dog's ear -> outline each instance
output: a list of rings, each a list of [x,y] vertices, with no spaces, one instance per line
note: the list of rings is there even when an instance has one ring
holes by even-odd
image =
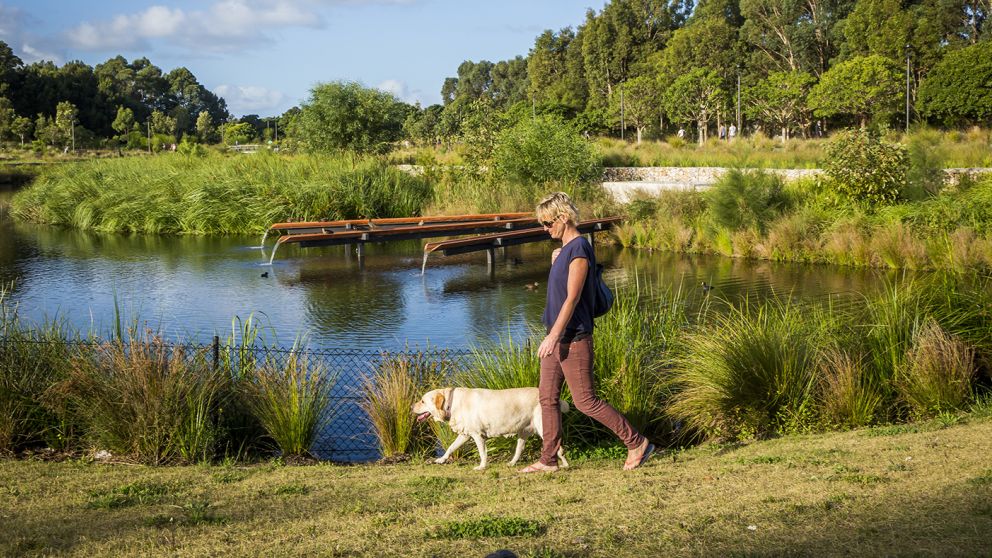
[[[450,420],[450,412],[444,410],[445,398],[444,394],[440,391],[434,394],[434,399],[433,403],[440,413],[444,421]]]

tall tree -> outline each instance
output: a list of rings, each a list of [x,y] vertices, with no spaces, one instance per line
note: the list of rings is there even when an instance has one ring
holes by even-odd
[[[409,108],[390,94],[376,89],[367,88],[353,82],[331,82],[318,85],[311,89],[309,100],[302,105],[296,133],[300,142],[308,149],[314,151],[329,151],[349,149],[361,152],[388,150],[390,143],[401,138],[402,126]]]
[[[992,125],[992,41],[985,41],[948,54],[941,62],[937,64],[920,86],[919,102],[921,114],[947,125],[959,125],[963,123]]]
[[[506,108],[527,98],[528,82],[528,63],[522,56],[518,56],[513,59],[496,63],[491,72],[491,97],[497,107]]]
[[[647,76],[638,76],[622,84],[615,90],[610,102],[611,113],[618,123],[623,119],[623,123],[634,126],[637,138],[637,144],[641,144],[643,134],[648,126],[657,121],[661,105],[661,93],[657,81]]]
[[[809,73],[795,71],[788,72],[771,72],[768,77],[749,89],[745,97],[748,101],[745,112],[750,118],[774,125],[781,130],[783,141],[788,141],[790,128],[797,125],[803,130],[807,129],[810,120],[806,106],[806,99],[815,80]]]
[[[816,116],[830,117],[844,115],[855,117],[864,128],[872,117],[892,114],[899,104],[901,85],[899,73],[892,61],[879,55],[857,57],[835,65],[822,76],[820,82],[812,88],[807,101]]]
[[[726,104],[726,94],[722,87],[722,80],[713,69],[696,68],[677,78],[665,93],[665,108],[669,115],[678,122],[695,122],[698,130],[698,141],[701,146],[707,139],[709,123],[714,117]]]
[[[112,124],[112,128],[117,132],[119,136],[125,136],[131,131],[135,122],[134,112],[129,108],[119,105],[116,116]]]

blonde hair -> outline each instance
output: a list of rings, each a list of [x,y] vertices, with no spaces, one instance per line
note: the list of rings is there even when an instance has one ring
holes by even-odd
[[[567,217],[568,222],[573,225],[577,225],[579,218],[578,210],[568,195],[564,192],[555,192],[545,197],[537,206],[535,212],[539,221],[552,221],[563,215]]]

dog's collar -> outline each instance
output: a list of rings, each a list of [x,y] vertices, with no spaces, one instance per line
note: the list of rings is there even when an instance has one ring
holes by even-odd
[[[446,393],[445,398],[444,408],[442,409],[442,413],[445,420],[450,420],[451,416],[452,399],[454,390],[454,388],[448,388]]]

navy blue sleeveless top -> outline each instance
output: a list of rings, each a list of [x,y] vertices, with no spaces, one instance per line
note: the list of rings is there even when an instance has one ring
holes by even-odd
[[[567,283],[570,263],[577,258],[585,258],[589,266],[585,283],[574,312],[566,327],[562,340],[569,341],[591,335],[593,331],[593,275],[592,271],[595,267],[595,256],[593,248],[585,237],[579,236],[563,246],[549,273],[546,304],[542,320],[548,331],[553,326],[567,297]]]

